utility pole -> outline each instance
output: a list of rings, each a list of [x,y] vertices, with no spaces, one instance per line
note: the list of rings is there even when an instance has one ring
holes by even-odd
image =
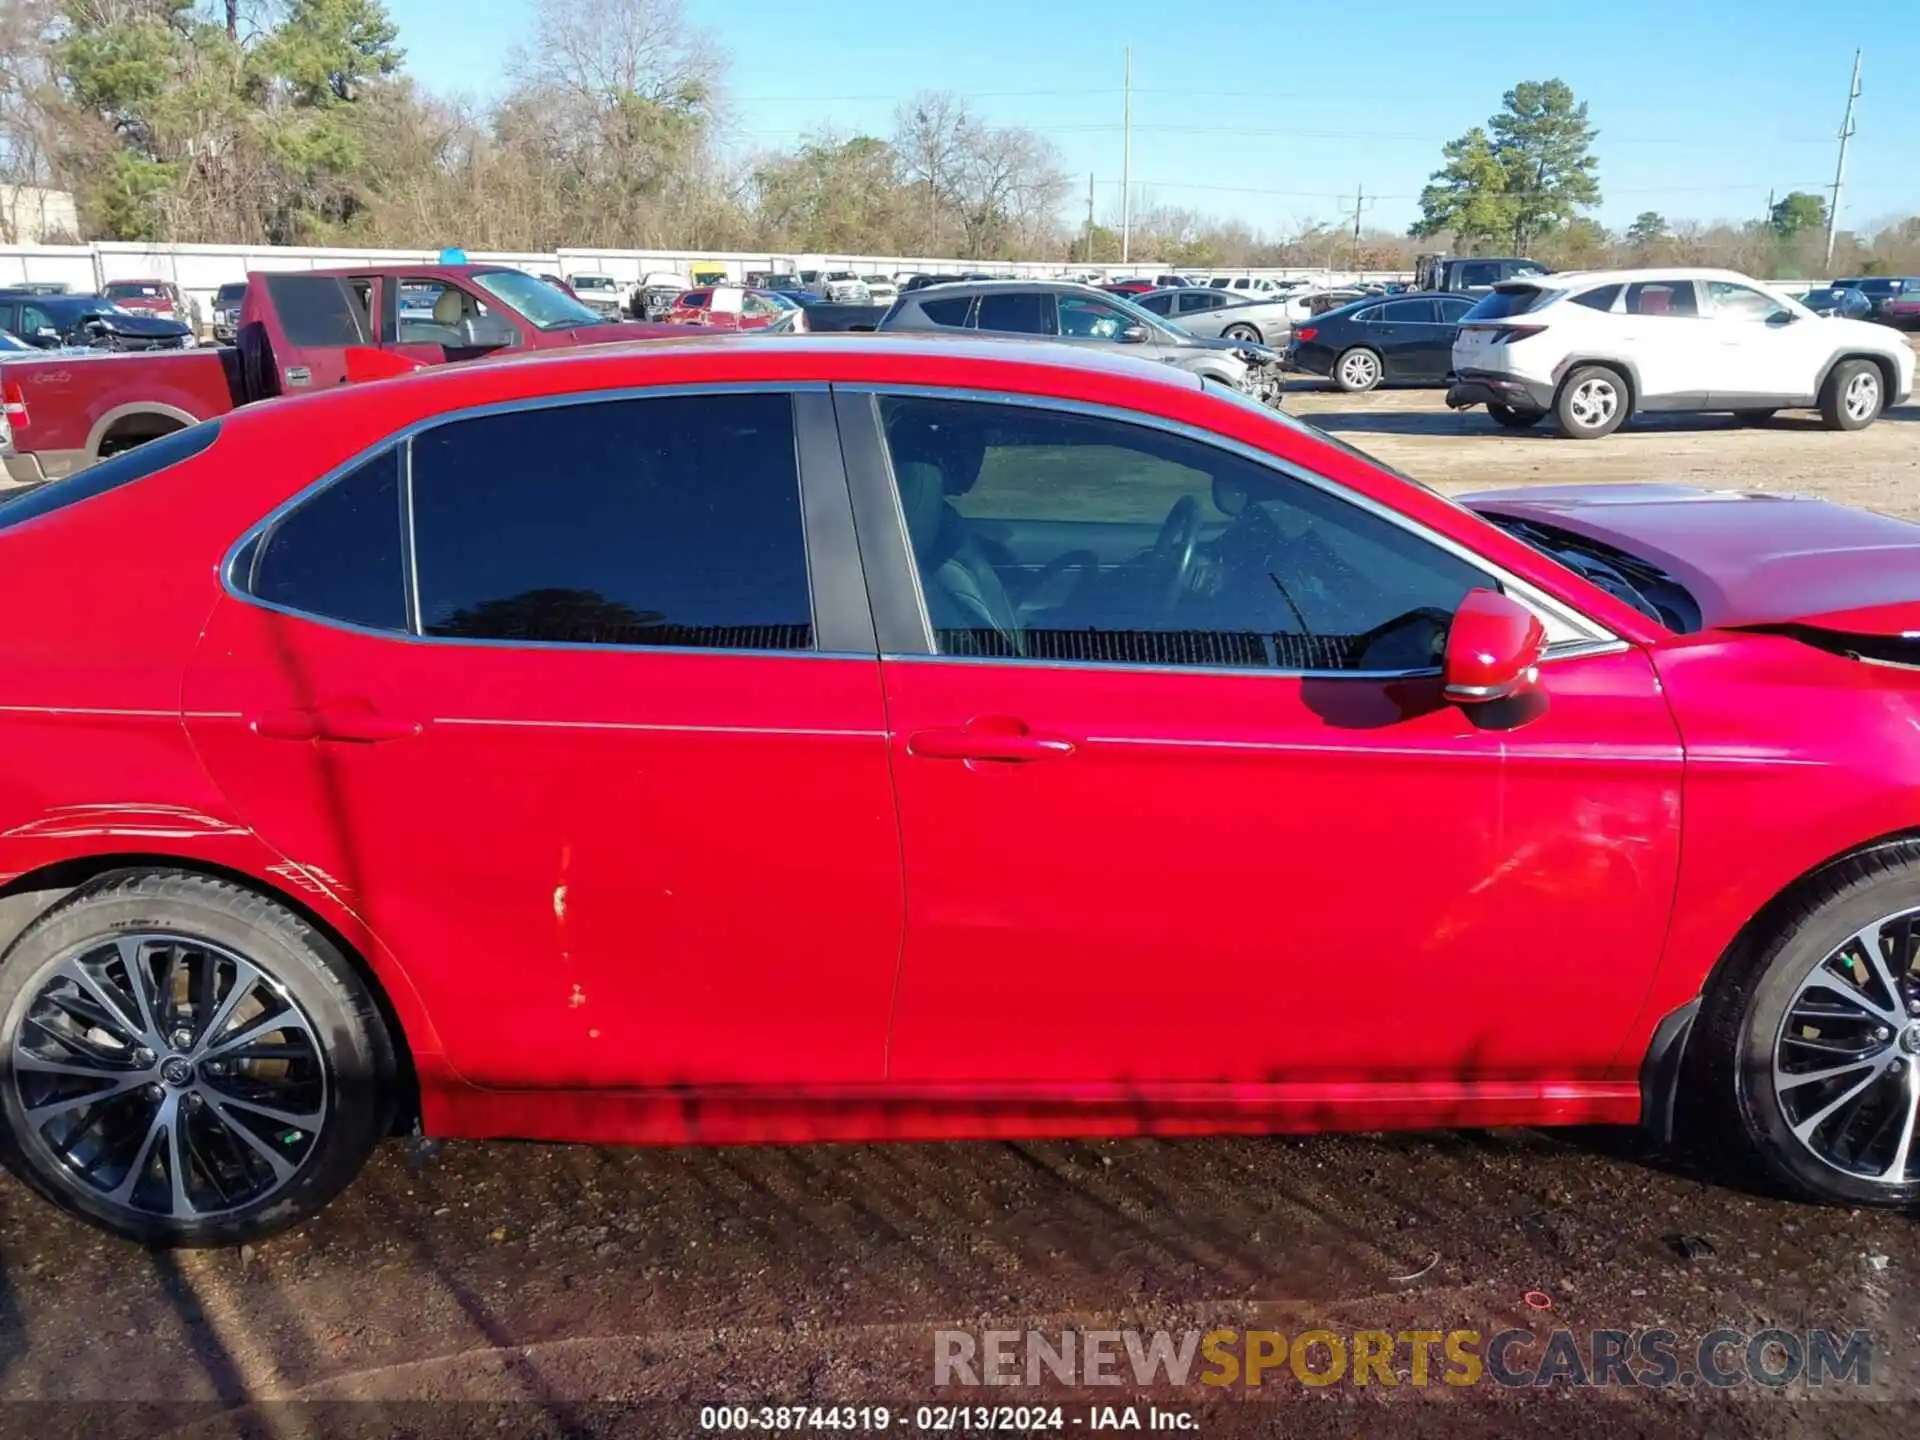
[[[1095,221],[1095,175],[1090,172],[1088,190],[1085,250],[1082,259],[1090,264],[1093,259]]]
[[[1354,212],[1352,237],[1357,250],[1360,239],[1361,233],[1362,214],[1364,205],[1364,190],[1363,186],[1357,186],[1356,195],[1356,203]]]
[[[1122,251],[1121,260],[1123,264],[1130,262],[1131,197],[1131,50],[1129,45],[1123,51],[1123,140]]]
[[[1836,236],[1848,144],[1855,131],[1854,118],[1855,104],[1861,93],[1860,74],[1862,53],[1856,49],[1853,65],[1849,97],[1839,138],[1839,151],[1829,210],[1825,248],[1825,268],[1831,269]]]

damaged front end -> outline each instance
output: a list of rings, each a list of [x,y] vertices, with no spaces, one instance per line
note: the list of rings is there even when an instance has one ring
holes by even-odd
[[[1277,409],[1283,406],[1285,387],[1285,370],[1283,358],[1279,353],[1262,347],[1248,345],[1241,347],[1234,352],[1246,367],[1241,386],[1242,392],[1264,406]]]
[[[1779,635],[1857,662],[1908,670],[1920,670],[1920,606],[1893,606],[1810,618],[1726,627],[1746,633]]]

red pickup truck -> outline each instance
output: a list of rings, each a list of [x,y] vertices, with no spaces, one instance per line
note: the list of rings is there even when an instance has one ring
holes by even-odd
[[[124,355],[64,354],[0,361],[0,460],[15,481],[35,482],[67,476],[101,458],[253,401],[391,373],[405,365],[465,361],[516,349],[539,349],[698,333],[688,326],[608,322],[555,286],[521,270],[487,265],[423,265],[250,274],[234,346]]]

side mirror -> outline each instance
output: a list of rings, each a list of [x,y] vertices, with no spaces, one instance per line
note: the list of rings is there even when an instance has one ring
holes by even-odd
[[[1120,330],[1116,338],[1120,343],[1137,344],[1146,342],[1149,337],[1147,328],[1143,325],[1135,323],[1126,326]]]
[[[1793,323],[1798,317],[1791,311],[1782,309],[1768,313],[1766,324],[1778,327]]]
[[[1512,698],[1533,688],[1538,682],[1538,665],[1547,640],[1540,618],[1513,599],[1490,589],[1478,588],[1469,592],[1454,615],[1447,637],[1442,671],[1444,699],[1456,704],[1471,705]]]

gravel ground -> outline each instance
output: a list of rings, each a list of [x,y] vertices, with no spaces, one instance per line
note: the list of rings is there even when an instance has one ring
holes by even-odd
[[[1532,1434],[1544,1421],[1583,1436],[1894,1436],[1920,1420],[1919,1233],[1908,1216],[1802,1207],[1704,1181],[1683,1157],[1651,1154],[1630,1134],[1480,1132],[1414,1136],[793,1148],[692,1152],[393,1142],[342,1200],[303,1231],[243,1251],[152,1254],[101,1238],[0,1179],[0,1434],[698,1434],[703,1404],[890,1405],[896,1429],[920,1434],[916,1406],[935,1402],[1062,1403],[1065,1431],[1092,1431],[1093,1403],[1158,1407],[1210,1435]],[[1873,1332],[1871,1385],[1653,1389],[1305,1387],[1287,1375],[1257,1391],[934,1391],[934,1331],[1144,1329],[1407,1330],[1673,1329],[1686,1345],[1721,1325],[1751,1332],[1769,1326]],[[1828,435],[1800,416],[1747,430],[1716,419],[1655,421],[1596,444],[1499,432],[1481,414],[1449,415],[1430,390],[1347,397],[1305,387],[1289,407],[1446,490],[1594,478],[1642,478],[1806,491],[1920,516],[1920,408],[1909,407],[1862,434]]]

